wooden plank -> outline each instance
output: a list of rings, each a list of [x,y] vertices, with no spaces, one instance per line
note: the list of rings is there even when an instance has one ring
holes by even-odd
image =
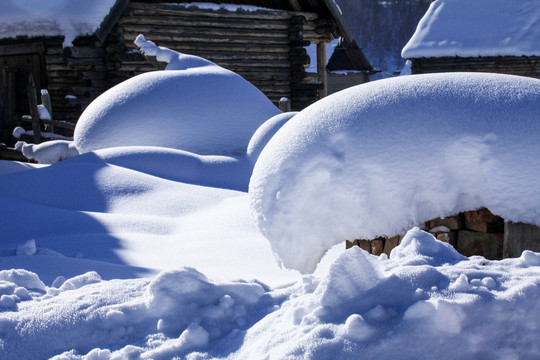
[[[229,44],[219,43],[215,44],[211,43],[180,43],[176,41],[162,40],[158,45],[183,52],[190,53],[190,50],[196,50],[200,52],[205,51],[235,52],[243,53],[241,52],[270,53],[278,53],[289,54],[289,46],[283,45],[269,45],[265,46],[262,44],[255,46],[248,46],[245,44]],[[130,36],[126,36],[126,41],[135,41],[135,35]],[[150,41],[152,36],[148,36]]]
[[[327,87],[328,85],[326,67],[326,43],[317,43],[317,70],[319,81],[323,84],[323,88],[319,90],[319,97],[322,98],[327,95]]]
[[[38,145],[41,141],[41,137],[40,120],[38,111],[37,106],[37,101],[36,88],[33,76],[31,72],[28,77],[28,85],[27,89],[29,105],[32,121],[32,127],[34,134],[34,142]]]

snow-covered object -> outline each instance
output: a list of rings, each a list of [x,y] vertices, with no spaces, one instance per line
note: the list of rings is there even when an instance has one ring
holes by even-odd
[[[247,149],[247,156],[251,163],[254,165],[258,157],[268,142],[283,125],[290,119],[298,112],[287,112],[285,113],[279,114],[269,119],[260,126],[253,135],[248,144]]]
[[[396,235],[421,222],[484,206],[508,220],[540,224],[540,192],[536,183],[540,173],[540,141],[540,80],[508,75],[471,73],[418,75],[378,81],[351,88],[330,96],[305,109],[284,125],[263,150],[254,168],[249,190],[253,211],[261,231],[269,239],[274,250],[285,266],[307,272],[312,271],[324,252],[333,245],[348,239],[367,238]]]
[[[41,164],[53,164],[78,155],[80,154],[73,141],[61,140],[52,140],[38,144],[30,144],[20,141],[16,143],[16,148],[20,149],[26,158],[35,160]]]
[[[74,134],[75,145],[81,153],[117,146],[161,146],[203,154],[221,155],[228,154],[245,154],[248,143],[255,130],[265,121],[280,112],[261,91],[240,76],[199,57],[181,54],[144,42],[146,52],[151,52],[170,60],[176,70],[151,72],[136,76],[110,89],[101,95],[86,108],[77,123]]]
[[[429,57],[459,56],[464,57],[491,56],[524,56],[540,55],[540,2],[536,0],[521,0],[517,1],[503,0],[437,0],[432,3],[424,16],[420,21],[415,32],[412,37],[402,50],[402,57],[406,59]]]
[[[39,36],[64,36],[64,46],[70,46],[73,40],[78,36],[92,34],[97,30],[115,3],[115,0],[95,0],[91,1],[83,0],[49,0],[45,1],[37,0],[2,0],[0,16],[0,38],[14,38],[20,36],[34,37]]]

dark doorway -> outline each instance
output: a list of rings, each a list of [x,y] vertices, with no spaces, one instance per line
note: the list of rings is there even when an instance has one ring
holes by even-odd
[[[22,44],[0,45],[0,142],[10,145],[15,141],[11,134],[12,130],[20,121],[21,116],[30,114],[28,103],[28,78],[30,73],[32,74],[36,85],[36,89],[40,89],[45,87],[44,68],[44,45],[41,43],[20,43]]]

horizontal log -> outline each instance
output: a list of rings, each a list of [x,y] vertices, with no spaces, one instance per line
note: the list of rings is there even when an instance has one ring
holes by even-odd
[[[148,34],[147,39],[159,43],[166,41],[170,41],[186,43],[190,42],[195,43],[200,43],[211,44],[215,43],[220,44],[241,44],[252,45],[250,44],[261,45],[284,46],[288,48],[288,42],[286,38],[281,39],[247,36],[238,37],[232,36],[213,35],[209,36],[201,35],[189,35],[187,34],[183,35],[174,33],[158,32],[152,32]],[[141,32],[126,32],[125,35],[126,39],[135,39]]]
[[[68,129],[74,129],[76,125],[70,122],[57,120],[48,120],[40,119],[41,122],[45,124],[52,125],[56,127],[58,127]],[[32,122],[32,120],[31,116],[27,115],[23,115],[21,119],[22,119],[23,122]]]
[[[275,30],[288,30],[289,26],[288,22],[270,21],[266,21],[260,20],[256,22],[250,20],[236,19],[199,19],[162,16],[133,16],[131,17],[122,17],[118,23],[119,25],[130,24],[163,25],[172,25],[180,27],[195,27],[218,28],[231,29],[258,30],[262,29]]]
[[[85,47],[68,47],[65,51],[66,57],[71,57],[77,59],[83,59],[102,58],[105,56],[105,52],[103,48]]]
[[[28,160],[20,151],[13,148],[7,147],[0,147],[0,159],[7,160],[22,161],[26,161]]]
[[[182,52],[191,53],[190,50],[195,50],[199,52],[206,51],[233,52],[242,52],[249,53],[247,52],[264,53],[279,53],[288,54],[289,50],[289,46],[275,45],[269,45],[265,46],[262,44],[257,46],[242,44],[224,44],[216,43],[218,44],[198,43],[180,43],[175,41],[163,40],[157,45],[162,46]],[[126,37],[126,41],[134,41],[135,37]],[[152,39],[150,35],[148,38]]]
[[[239,29],[232,26],[222,27],[218,28],[214,27],[196,26],[179,26],[178,24],[174,23],[163,25],[147,24],[133,23],[125,23],[119,26],[119,30],[123,33],[127,32],[148,34],[146,33],[173,33],[179,35],[202,36],[206,37],[215,36],[253,37],[271,38],[275,38],[287,40],[289,36],[289,32],[285,29],[275,29],[261,28],[257,29],[251,28],[248,33],[244,27]]]

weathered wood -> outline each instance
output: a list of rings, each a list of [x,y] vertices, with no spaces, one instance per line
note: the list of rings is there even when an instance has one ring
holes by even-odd
[[[148,39],[155,42],[161,43],[165,41],[172,41],[182,43],[196,43],[203,42],[207,44],[225,44],[223,43],[232,44],[238,44],[272,46],[284,46],[288,48],[287,41],[285,40],[261,37],[249,36],[225,36],[215,33],[217,34],[206,36],[207,35],[186,34],[182,35],[175,32],[168,33],[164,32],[153,32],[148,35]],[[134,39],[142,32],[126,32],[125,34],[126,38],[132,38]]]
[[[6,160],[21,161],[28,161],[28,160],[20,151],[10,147],[0,146],[0,159]]]
[[[538,252],[540,252],[540,227],[531,224],[507,222],[505,225],[504,235],[503,256],[504,258],[521,256],[524,250],[528,250]]]
[[[327,95],[327,88],[328,84],[327,80],[326,63],[326,43],[317,43],[317,69],[319,80],[319,82],[323,84],[323,88],[319,92],[320,99]]]
[[[37,105],[37,101],[36,88],[34,78],[32,73],[29,73],[28,78],[28,85],[27,89],[30,112],[32,120],[32,127],[34,134],[34,142],[38,145],[41,141],[41,137],[40,120]]]
[[[286,28],[281,29],[255,28],[251,27],[248,33],[245,28],[237,28],[232,24],[226,27],[222,25],[221,27],[211,26],[194,26],[192,21],[189,26],[179,26],[178,23],[173,22],[166,24],[157,25],[153,23],[149,24],[134,23],[125,23],[118,28],[124,33],[127,32],[148,34],[165,33],[174,33],[180,35],[204,36],[208,37],[215,36],[254,37],[265,38],[274,38],[281,39],[286,42],[288,38],[289,34]]]
[[[18,55],[29,54],[40,53],[44,52],[45,48],[44,44],[41,42],[33,42],[31,43],[10,44],[8,45],[0,45],[0,56],[13,55]]]
[[[68,47],[65,51],[65,56],[80,59],[103,58],[105,55],[105,51],[103,48],[83,47]]]
[[[46,124],[61,128],[73,130],[75,128],[75,124],[72,123],[67,121],[58,120],[54,120],[40,119],[40,121],[44,124]],[[33,122],[32,116],[24,115],[20,119],[24,122]]]
[[[270,22],[262,21],[255,23],[253,21],[241,20],[243,19],[226,21],[225,19],[219,21],[205,20],[199,20],[175,18],[169,18],[161,16],[157,16],[155,17],[140,17],[126,18],[125,20],[121,20],[120,25],[129,24],[135,24],[139,23],[143,24],[161,26],[195,27],[219,29],[242,29],[251,31],[258,30],[262,30],[266,29],[275,31],[284,30],[288,30],[288,24],[279,22]]]

